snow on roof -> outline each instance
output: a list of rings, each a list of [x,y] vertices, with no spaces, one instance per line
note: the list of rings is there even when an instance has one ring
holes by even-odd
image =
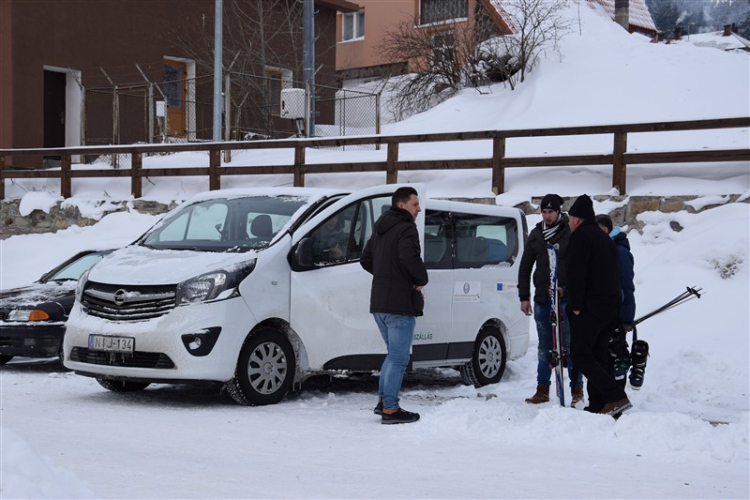
[[[710,32],[690,35],[681,39],[687,41],[697,46],[715,48],[726,51],[745,50],[750,50],[750,40],[744,38],[734,33],[727,36],[723,35],[723,31]]]
[[[656,32],[658,31],[644,0],[629,0],[629,25],[645,30]],[[614,19],[615,13],[615,0],[588,0],[589,3],[597,4],[602,6],[610,16]]]
[[[641,30],[648,31],[656,33],[658,31],[644,0],[629,0],[629,24]],[[512,25],[512,16],[508,16],[508,9],[515,6],[506,0],[484,0],[485,4],[490,7],[490,11],[498,19],[512,30],[516,31]],[[615,4],[615,0],[579,0],[601,6],[608,15],[614,20]]]

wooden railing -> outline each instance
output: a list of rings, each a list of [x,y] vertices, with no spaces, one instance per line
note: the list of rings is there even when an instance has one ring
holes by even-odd
[[[60,178],[62,197],[71,197],[71,182],[73,178],[131,177],[131,194],[137,198],[142,197],[142,177],[207,176],[209,190],[220,189],[222,176],[239,175],[292,174],[294,186],[304,186],[306,174],[361,172],[385,172],[385,183],[397,183],[399,171],[428,170],[491,169],[493,191],[497,194],[505,191],[505,169],[519,167],[612,166],[612,186],[622,194],[626,193],[627,165],[646,164],[750,161],[750,146],[737,149],[731,149],[649,152],[627,152],[627,141],[629,133],[688,131],[750,127],[750,117],[616,125],[442,133],[392,136],[364,136],[324,139],[294,139],[238,142],[80,147],[48,149],[0,149],[0,199],[5,199],[5,179],[20,178]],[[505,152],[509,140],[533,137],[601,135],[613,134],[612,153],[522,157],[508,157]],[[492,158],[483,158],[404,161],[399,159],[399,145],[404,144],[492,140]],[[373,161],[315,164],[306,163],[306,148],[346,147],[358,145],[387,145],[386,161]],[[285,165],[221,166],[222,150],[294,149],[294,163]],[[143,168],[143,156],[159,153],[208,151],[208,167],[156,168]],[[77,155],[131,155],[131,168],[105,169],[73,169],[72,157]],[[9,161],[22,156],[60,156],[61,169],[15,169]]]

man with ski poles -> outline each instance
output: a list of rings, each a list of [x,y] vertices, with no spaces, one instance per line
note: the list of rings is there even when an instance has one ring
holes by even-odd
[[[632,406],[624,390],[614,379],[612,359],[609,350],[609,341],[612,333],[620,324],[621,291],[617,259],[617,251],[613,242],[597,225],[591,198],[584,194],[578,197],[568,212],[571,234],[565,259],[567,276],[568,304],[571,332],[571,355],[577,369],[586,376],[589,401],[586,410],[593,413],[607,414],[616,418]]]
[[[563,200],[558,194],[547,194],[542,200],[540,207],[543,220],[531,231],[526,243],[519,268],[518,286],[521,309],[526,315],[534,315],[538,336],[537,388],[533,396],[526,399],[526,403],[537,404],[548,402],[552,367],[550,362],[553,349],[553,336],[551,320],[552,307],[551,272],[547,244],[557,245],[558,261],[558,287],[561,306],[557,309],[561,312],[557,318],[557,328],[562,328],[563,346],[563,357],[570,352],[570,331],[565,306],[568,299],[565,295],[566,275],[563,264],[570,235],[570,229],[562,211]],[[583,385],[581,373],[573,369],[572,363],[568,363],[568,370],[571,382],[572,407],[583,399]],[[530,287],[532,270],[536,265],[533,275],[535,290],[532,310]],[[565,362],[564,358],[556,362]]]

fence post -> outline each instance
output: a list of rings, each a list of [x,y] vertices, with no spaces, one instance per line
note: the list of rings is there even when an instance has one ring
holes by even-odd
[[[142,197],[142,184],[141,180],[142,158],[142,153],[137,152],[132,153],[131,166],[131,192],[134,198],[138,198]]]
[[[72,197],[71,180],[70,172],[71,170],[71,154],[63,154],[61,157],[61,196],[66,199]]]
[[[0,200],[4,200],[5,198],[5,180],[6,179],[1,176],[0,177]],[[6,162],[6,156],[4,155],[0,155],[0,174],[4,171]]]
[[[398,183],[398,171],[396,167],[396,162],[398,161],[399,147],[399,143],[395,142],[388,142],[387,147],[386,179],[386,184],[394,184]]]
[[[620,194],[622,195],[626,194],[626,166],[624,158],[624,155],[627,149],[627,132],[614,132],[614,138],[613,161],[612,186],[613,188],[617,188]]]
[[[503,161],[505,154],[505,137],[494,137],[493,140],[492,175],[492,189],[494,194],[497,195],[504,193],[505,173],[503,165]]]
[[[304,174],[305,156],[305,148],[299,145],[295,146],[294,163],[294,177],[293,186],[298,187],[304,187],[305,183]]]
[[[209,190],[219,190],[221,185],[219,169],[221,161],[221,150],[217,148],[209,150]]]

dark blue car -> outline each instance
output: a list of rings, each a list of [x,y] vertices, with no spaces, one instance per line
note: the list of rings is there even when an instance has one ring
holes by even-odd
[[[0,291],[0,365],[4,365],[15,356],[40,358],[49,357],[61,357],[61,350],[66,321],[74,303],[76,285],[79,278],[84,272],[108,254],[112,250],[94,251],[90,250],[79,253],[45,274],[37,281],[27,286]]]

